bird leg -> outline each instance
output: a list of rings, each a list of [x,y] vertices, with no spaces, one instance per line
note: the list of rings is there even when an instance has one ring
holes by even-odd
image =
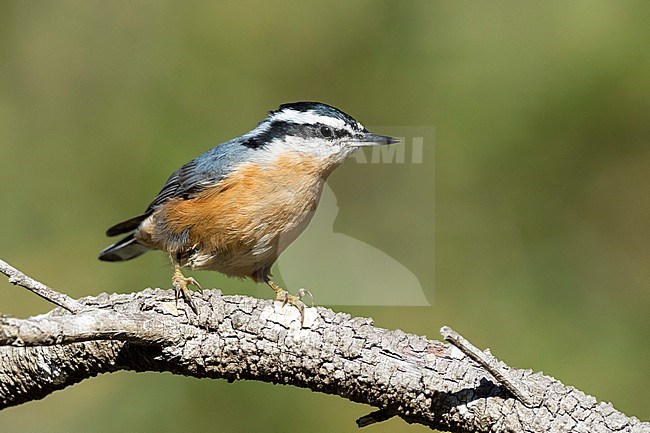
[[[304,322],[304,311],[305,305],[301,299],[307,295],[311,298],[313,308],[313,297],[311,293],[307,290],[303,288],[299,289],[298,294],[296,295],[291,295],[285,290],[280,287],[270,280],[266,280],[267,285],[269,285],[276,295],[276,301],[281,301],[283,308],[287,303],[297,308],[300,314],[301,320],[301,327]]]
[[[172,283],[174,287],[175,291],[176,305],[178,305],[178,299],[181,295],[185,301],[190,307],[194,313],[198,315],[198,310],[196,306],[191,297],[191,293],[187,286],[189,285],[193,285],[201,289],[201,287],[195,279],[191,277],[185,277],[182,273],[180,269],[180,265],[177,263],[174,264],[175,268],[174,273],[172,277]]]

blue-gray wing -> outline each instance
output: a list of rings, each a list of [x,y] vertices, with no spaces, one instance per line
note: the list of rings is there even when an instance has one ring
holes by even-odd
[[[207,187],[216,185],[220,181],[240,163],[246,161],[249,154],[255,150],[242,145],[242,139],[238,138],[222,144],[208,151],[184,165],[170,176],[158,194],[149,205],[144,213],[110,227],[105,233],[109,236],[113,236],[134,230],[159,206],[168,200],[174,198],[188,199],[198,192]]]
[[[149,214],[158,206],[172,198],[188,199],[198,192],[205,188],[216,184],[232,171],[233,167],[246,160],[246,156],[251,150],[241,145],[237,139],[222,144],[210,150],[190,161],[172,174],[158,194],[149,205],[144,214]]]

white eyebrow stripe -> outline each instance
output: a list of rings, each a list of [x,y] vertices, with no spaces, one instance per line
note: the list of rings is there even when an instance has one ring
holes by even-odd
[[[271,119],[274,120],[290,122],[301,124],[312,124],[319,123],[338,129],[350,129],[343,120],[332,117],[319,115],[311,111],[302,112],[294,110],[286,109],[273,115]]]

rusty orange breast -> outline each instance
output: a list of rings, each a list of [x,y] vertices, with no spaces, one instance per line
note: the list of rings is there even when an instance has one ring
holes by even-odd
[[[263,266],[270,268],[277,257],[306,227],[315,211],[325,181],[331,170],[315,158],[295,152],[280,156],[272,160],[256,163],[251,162],[243,163],[216,185],[208,187],[189,199],[171,199],[154,214],[159,239],[151,239],[160,246],[169,245],[166,238],[185,240],[181,250],[192,250],[193,257],[188,257],[186,265],[198,269],[214,269],[230,275],[249,276]]]

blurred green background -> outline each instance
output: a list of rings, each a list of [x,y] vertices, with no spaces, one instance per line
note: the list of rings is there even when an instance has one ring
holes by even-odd
[[[512,2],[437,2],[427,1],[272,2],[66,1],[50,2],[0,1],[0,256],[26,273],[74,296],[135,291],[151,286],[169,287],[171,273],[163,255],[155,252],[123,265],[100,263],[95,256],[110,241],[102,234],[107,227],[142,210],[175,168],[217,143],[246,132],[283,101],[318,100],[335,105],[381,132],[412,126],[433,126],[436,138],[425,143],[422,164],[360,164],[351,159],[330,178],[340,208],[333,228],[382,250],[410,269],[420,280],[432,307],[335,307],[353,314],[373,317],[378,326],[436,337],[442,324],[452,326],[480,347],[488,347],[511,366],[540,370],[640,418],[650,419],[650,120],[650,3],[644,1]],[[46,398],[0,412],[0,432],[356,431],[354,420],[372,408],[300,389],[253,382],[228,383],[158,374],[119,373],[91,379]],[[1,279],[0,313],[26,316],[48,311],[52,306]],[[206,286],[271,298],[271,291],[206,272],[193,274]],[[426,430],[393,420],[369,428],[377,432]]]

